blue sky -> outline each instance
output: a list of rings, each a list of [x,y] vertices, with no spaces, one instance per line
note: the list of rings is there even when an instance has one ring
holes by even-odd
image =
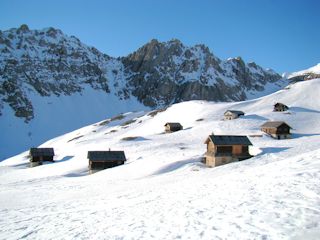
[[[216,56],[223,59],[240,56],[246,61],[253,61],[266,68],[271,68],[280,73],[294,71],[308,68],[320,62],[320,1],[316,0],[187,0],[163,0],[159,1],[151,0],[116,0],[112,1],[104,0],[57,0],[53,1],[33,0],[24,1],[12,0],[0,0],[0,31],[26,24],[32,29],[41,29],[47,27],[53,27],[61,29],[64,33],[78,37],[82,42],[95,47],[106,54],[116,57],[129,54],[154,38],[164,42],[174,38],[181,40],[185,45],[190,46],[201,43],[207,45]]]

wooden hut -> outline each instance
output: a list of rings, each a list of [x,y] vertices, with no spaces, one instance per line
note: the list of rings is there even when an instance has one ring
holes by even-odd
[[[175,132],[183,129],[183,126],[179,123],[173,122],[169,122],[164,125],[165,129],[165,132],[168,133]]]
[[[54,153],[54,149],[52,148],[31,148],[29,152],[30,160],[30,162],[38,162],[49,161],[53,161]]]
[[[92,170],[100,170],[108,168],[110,168],[124,164],[126,160],[125,154],[124,151],[112,151],[108,150],[110,151],[88,151],[88,153],[87,157],[89,160],[89,169]]]
[[[244,112],[243,111],[233,110],[227,110],[224,114],[224,119],[226,120],[230,120],[238,118],[241,116],[244,116]]]
[[[220,135],[211,135],[206,139],[205,144],[207,144],[207,151],[205,155],[205,164],[210,167],[213,167],[233,162],[238,161],[244,160],[253,157],[249,153],[249,146],[253,144],[250,141],[247,136]]]
[[[290,139],[291,137],[290,131],[291,127],[289,125],[282,121],[268,121],[261,126],[261,131],[262,131],[268,134],[272,137],[276,139]]]
[[[286,111],[290,108],[289,107],[282,103],[277,102],[279,103],[274,104],[274,109],[273,111],[277,112],[281,112]]]

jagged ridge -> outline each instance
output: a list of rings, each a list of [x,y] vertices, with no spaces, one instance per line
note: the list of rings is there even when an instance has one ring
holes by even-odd
[[[128,81],[133,90],[133,95],[146,105],[154,107],[189,100],[197,100],[232,101],[247,99],[246,91],[263,91],[266,83],[271,82],[275,82],[282,77],[271,70],[265,70],[254,63],[245,64],[241,57],[235,58],[231,58],[226,61],[221,60],[212,54],[206,46],[202,45],[196,45],[192,47],[186,47],[178,40],[173,40],[163,43],[153,40],[142,47],[135,52],[126,57],[122,58],[123,63],[126,67],[126,72],[130,75]]]
[[[212,54],[205,45],[196,45],[192,47],[186,47],[178,40],[172,40],[164,43],[153,40],[126,57],[114,58],[100,52],[93,47],[87,46],[74,36],[67,36],[57,29],[51,28],[40,30],[30,30],[27,25],[23,25],[19,28],[6,31],[0,31],[0,92],[1,98],[0,111],[6,103],[13,109],[16,117],[22,118],[27,122],[34,118],[33,104],[27,94],[31,91],[42,96],[61,95],[71,95],[88,87],[104,91],[108,94],[115,94],[121,99],[127,99],[133,96],[145,105],[155,108],[186,100],[197,99],[222,101],[246,100],[248,91],[263,91],[266,83],[274,83],[282,77],[271,70],[265,70],[254,63],[247,64],[239,57],[223,61]]]

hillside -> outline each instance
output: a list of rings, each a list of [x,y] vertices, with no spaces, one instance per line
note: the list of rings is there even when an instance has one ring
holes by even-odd
[[[286,84],[286,80],[282,79],[280,75],[269,69],[265,69],[254,63],[245,63],[240,57],[223,60],[216,57],[205,45],[185,46],[178,40],[163,42],[153,40],[126,57],[115,58],[101,52],[95,48],[82,43],[78,38],[64,34],[61,30],[52,27],[39,30],[30,30],[27,25],[23,25],[18,28],[0,31],[0,127],[5,130],[0,139],[0,160],[6,158],[54,137],[122,112],[160,108],[169,106],[171,104],[188,100],[235,101],[249,99],[267,94],[280,89]]]
[[[32,239],[74,238],[135,239],[199,239],[317,239],[320,233],[320,191],[319,186],[320,170],[320,101],[314,101],[320,91],[320,78],[294,84],[285,89],[261,98],[247,101],[231,103],[215,103],[203,101],[192,101],[175,104],[161,112],[132,112],[85,127],[53,139],[41,145],[43,147],[54,147],[56,152],[55,163],[28,168],[27,151],[0,163],[0,220],[0,238],[11,239],[21,238]],[[228,134],[261,135],[260,127],[266,120],[283,120],[292,127],[293,139],[276,141],[265,135],[261,137],[249,137],[253,144],[249,152],[255,156],[251,159],[214,168],[206,168],[199,162],[206,149],[204,141],[209,134]],[[88,150],[125,150],[128,161],[122,166],[89,175],[87,170],[88,162],[86,158]],[[247,114],[242,118],[229,121],[221,121],[224,111],[228,109],[242,110]],[[162,134],[164,122],[179,121],[185,130],[170,134]],[[290,106],[290,111],[286,113],[272,112],[272,105],[278,101]],[[137,137],[131,140],[127,137]]]
[[[296,72],[291,73],[287,75],[287,78],[291,81],[300,81],[309,80],[313,79],[320,78],[320,63],[318,63],[318,64],[310,68]]]

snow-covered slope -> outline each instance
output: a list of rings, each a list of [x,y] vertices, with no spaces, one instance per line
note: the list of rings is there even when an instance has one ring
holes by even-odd
[[[320,74],[320,63],[318,63],[318,64],[312,67],[305,70],[297,71],[299,72],[294,72],[288,75],[288,78],[291,78],[296,76],[308,74],[309,73]]]
[[[149,109],[134,99],[120,100],[114,95],[108,95],[103,92],[88,88],[79,93],[75,93],[72,97],[68,96],[59,96],[42,97],[36,94],[30,94],[29,96],[34,103],[36,118],[26,124],[21,118],[15,118],[12,109],[7,106],[4,108],[3,115],[6,117],[0,117],[1,134],[0,143],[0,161],[19,152],[41,143],[66,132],[66,130],[70,131],[76,129],[105,118],[122,112],[126,112],[138,109]]]
[[[294,81],[310,80],[311,79],[320,78],[320,63],[318,63],[318,64],[312,67],[305,70],[303,70],[296,72],[291,73],[286,76],[289,80]]]
[[[114,58],[102,53],[94,47],[88,46],[75,37],[66,35],[60,30],[51,27],[39,30],[31,30],[24,24],[17,28],[0,31],[0,128],[6,132],[0,136],[0,160],[6,158],[56,136],[122,112],[165,107],[173,103],[190,100],[238,101],[264,95],[272,91],[281,89],[287,83],[279,74],[261,67],[254,63],[246,63],[239,57],[224,61],[214,56],[205,45],[185,46],[178,40],[173,40],[166,42],[151,41],[133,53],[121,58]]]
[[[293,84],[288,88],[262,98],[243,102],[229,103],[213,103],[202,101],[193,101],[176,104],[161,112],[131,112],[71,132],[42,144],[41,147],[54,147],[56,154],[55,158],[56,162],[32,168],[28,167],[27,151],[0,163],[0,239],[70,239],[74,238],[95,239],[274,239],[318,239],[320,232],[320,102],[316,100],[320,91],[320,79]],[[251,159],[214,168],[206,168],[200,161],[206,149],[204,141],[211,132],[218,134],[238,134],[249,135],[253,145],[249,151],[256,156]],[[125,165],[88,175],[87,170],[88,161],[86,157],[88,150],[124,150],[128,160]],[[284,120],[292,127],[293,139],[287,140],[274,140],[260,132],[260,127],[266,120]],[[179,121],[185,130],[170,134],[163,134],[163,124],[170,121]],[[223,112],[228,109],[243,110],[246,114],[243,118],[223,122]],[[290,111],[282,113],[272,111],[274,103],[279,101],[284,103],[290,107]]]

